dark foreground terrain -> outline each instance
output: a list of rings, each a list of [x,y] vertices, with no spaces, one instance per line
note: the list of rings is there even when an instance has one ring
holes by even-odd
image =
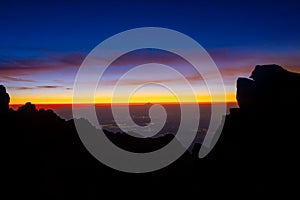
[[[289,72],[277,65],[267,65],[265,66],[256,66],[249,79],[239,78],[237,82],[237,97],[239,108],[230,109],[230,114],[226,116],[224,128],[220,137],[215,147],[206,158],[198,159],[198,154],[201,144],[196,144],[191,154],[187,152],[179,159],[167,167],[158,171],[144,174],[132,174],[116,171],[100,163],[85,149],[76,131],[73,119],[68,121],[61,119],[53,111],[41,109],[37,110],[33,104],[28,103],[16,110],[9,109],[9,96],[6,92],[4,86],[0,86],[0,126],[2,137],[2,165],[6,167],[4,183],[9,187],[11,196],[17,195],[35,197],[42,199],[60,199],[78,197],[89,199],[100,198],[104,193],[112,195],[135,195],[138,190],[146,196],[162,192],[169,194],[182,193],[189,195],[200,195],[205,192],[228,194],[232,195],[242,192],[246,195],[265,193],[275,194],[282,191],[287,195],[296,189],[299,176],[299,146],[300,80],[300,74]],[[138,139],[123,133],[112,133],[105,131],[106,136],[116,145],[133,152],[149,152],[160,148],[169,143],[175,136],[167,135],[156,138]],[[90,128],[95,129],[86,120],[78,118]]]

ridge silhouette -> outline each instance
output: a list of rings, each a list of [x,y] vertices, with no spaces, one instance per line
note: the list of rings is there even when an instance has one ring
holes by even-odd
[[[292,178],[298,171],[299,149],[298,145],[300,100],[300,74],[290,72],[277,65],[257,65],[249,78],[238,78],[237,83],[237,99],[239,107],[230,109],[230,113],[226,116],[223,130],[219,139],[212,151],[203,159],[198,159],[198,154],[201,144],[196,144],[191,155],[188,151],[176,161],[169,166],[158,171],[144,174],[129,174],[114,170],[100,163],[87,151],[81,142],[74,126],[74,120],[81,120],[89,130],[98,131],[86,119],[80,119],[64,120],[57,116],[52,110],[36,109],[35,105],[27,103],[15,111],[9,108],[9,97],[4,86],[0,85],[0,115],[1,129],[7,162],[11,164],[10,171],[10,178],[13,183],[18,181],[25,193],[33,193],[38,196],[53,198],[62,197],[85,197],[85,194],[93,188],[92,196],[99,196],[97,192],[100,187],[103,193],[107,188],[128,189],[132,187],[143,190],[144,188],[153,187],[163,191],[168,188],[184,187],[186,189],[199,189],[199,185],[204,190],[238,190],[248,192],[259,192],[271,191],[275,188],[289,188],[287,177]],[[112,133],[108,131],[104,131],[106,135],[114,144],[129,151],[143,153],[158,149],[169,143],[175,136],[167,135],[156,138],[138,139],[123,133]]]

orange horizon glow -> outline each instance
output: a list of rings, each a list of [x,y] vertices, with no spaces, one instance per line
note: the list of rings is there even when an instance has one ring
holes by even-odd
[[[74,106],[74,104],[70,103],[71,104],[37,104],[33,103],[36,107],[38,109],[55,109],[65,107],[69,107]],[[192,102],[184,103],[186,102],[181,102],[182,104],[187,105],[195,104],[204,105],[209,105],[213,103],[209,102]],[[181,103],[177,102],[154,102],[151,104],[170,105],[178,105]],[[19,107],[25,105],[23,104],[10,104],[10,108],[17,110]],[[104,107],[113,105],[110,103],[96,103],[95,106],[99,106]],[[75,108],[76,106],[81,107],[92,106],[95,104],[75,104]],[[138,106],[145,105],[145,103],[129,103],[130,106]],[[229,104],[236,104],[237,106],[237,102],[214,102],[214,104],[220,104],[224,103]],[[115,103],[114,105],[120,106],[127,105],[129,105],[125,103]]]
[[[112,101],[111,97],[97,97],[93,100],[88,100],[83,98],[82,101],[77,102],[73,102],[72,97],[41,97],[35,96],[24,98],[26,97],[14,97],[12,96],[10,100],[10,105],[23,105],[27,102],[31,102],[33,104],[55,105],[56,104],[60,105],[65,104],[69,105],[70,104],[113,104],[127,104],[128,102],[126,98],[119,98],[113,102]],[[182,102],[180,103],[236,103],[236,97],[234,93],[227,93],[225,101],[221,100],[224,98],[217,99],[213,102],[210,96],[202,96],[200,95],[196,96],[197,101],[195,102],[194,99],[195,98],[183,97],[181,102],[176,97],[172,96],[161,96],[163,95],[157,96],[136,96],[129,99],[129,104],[143,104],[147,103],[172,104]]]

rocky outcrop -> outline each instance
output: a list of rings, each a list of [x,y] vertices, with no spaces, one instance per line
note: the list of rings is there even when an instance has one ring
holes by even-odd
[[[290,109],[292,106],[294,110],[297,108],[300,101],[300,74],[290,72],[282,68],[281,66],[272,64],[274,65],[257,65],[251,75],[250,79],[244,78],[239,78],[237,82],[237,99],[239,106],[243,111],[254,112],[261,112],[268,109],[268,113],[277,110],[277,111],[282,112],[282,109]]]
[[[240,177],[239,181],[248,183],[252,186],[259,182],[266,189],[275,189],[284,190],[292,188],[291,182],[296,181],[295,174],[299,174],[299,166],[298,162],[299,154],[299,136],[300,132],[299,123],[300,101],[300,74],[290,72],[277,65],[264,65],[260,66],[256,66],[249,79],[240,77],[237,81],[237,100],[240,108],[230,109],[230,114],[226,116],[224,127],[217,143],[212,151],[205,159],[214,161],[221,165],[227,167],[226,173],[230,173]]]
[[[9,95],[6,91],[6,88],[2,85],[0,85],[0,113],[3,112],[7,112],[9,109],[9,105],[10,99]]]
[[[31,102],[28,102],[24,105],[19,107],[18,110],[20,112],[26,112],[31,113],[36,112],[38,111],[33,103],[32,105]]]

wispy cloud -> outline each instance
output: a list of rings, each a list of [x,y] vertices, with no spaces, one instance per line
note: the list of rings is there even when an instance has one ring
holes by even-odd
[[[19,78],[8,76],[2,75],[0,80],[3,82],[11,81],[16,82],[36,82],[34,80],[26,79]]]
[[[236,78],[242,76],[249,76],[256,65],[269,64],[278,64],[287,69],[296,72],[300,73],[300,58],[298,54],[294,52],[278,52],[274,51],[254,50],[249,49],[245,50],[245,48],[224,48],[222,49],[216,49],[209,52],[213,59],[217,65],[224,79],[231,80],[231,84],[235,84]]]
[[[71,88],[67,88],[63,86],[47,85],[41,85],[43,86],[28,87],[21,87],[23,86],[19,87],[9,87],[7,88],[18,90],[27,90],[42,89],[53,89],[62,88],[68,90],[73,89]]]
[[[146,82],[153,83],[153,84],[158,83],[158,84],[165,83],[180,83],[184,80],[177,78],[166,78],[162,79],[152,78],[152,79],[147,81],[141,77],[140,79],[127,78],[122,80],[122,84],[123,86],[138,85],[142,84]],[[198,81],[203,81],[203,79],[201,76],[193,75],[191,76],[186,76],[185,79],[191,82]],[[115,86],[118,80],[107,79],[100,82],[104,84],[107,85]]]
[[[67,90],[72,90],[71,86],[75,77],[71,76],[66,78],[71,72],[76,72],[87,54],[77,52],[69,53],[49,53],[43,56],[26,58],[6,57],[0,60],[0,80],[3,82],[25,82],[16,90],[43,89],[51,89],[64,88]],[[248,76],[257,64],[266,64],[275,63],[281,65],[291,71],[300,72],[300,57],[293,52],[276,52],[257,50],[242,50],[237,48],[227,48],[210,50],[209,52],[213,59],[216,63],[224,79],[226,79],[228,84],[235,84],[235,81],[238,76]],[[144,50],[146,51],[133,52],[129,53],[113,62],[111,67],[104,73],[104,77],[103,83],[109,85],[114,85],[121,76],[133,67],[143,64],[152,63],[158,63],[170,66],[175,69],[190,81],[195,81],[202,80],[201,76],[196,72],[192,65],[182,58],[174,54],[162,51],[152,50]],[[157,73],[156,77],[150,77],[149,82],[160,83],[180,83],[179,79]],[[121,82],[125,85],[136,85],[148,80],[144,72],[138,76],[129,78]],[[52,73],[54,80],[49,80],[48,85],[42,85],[43,83],[34,79],[37,73],[42,74]],[[104,60],[114,55],[103,56],[95,57],[95,63],[100,66]],[[64,75],[58,70],[67,70]],[[23,78],[30,75],[29,79]],[[34,86],[32,86],[31,82],[35,82]],[[194,52],[190,52],[195,56]]]
[[[38,86],[35,88],[44,89],[51,89],[60,88],[64,88],[64,86],[60,86],[50,85],[46,85],[42,86]]]
[[[18,90],[31,90],[35,88],[33,87],[8,87],[9,89]]]
[[[0,78],[4,79],[7,77],[15,77],[27,75],[32,75],[36,73],[43,72],[53,71],[58,70],[69,68],[70,69],[77,70],[82,62],[85,55],[81,53],[75,53],[64,54],[60,55],[50,55],[42,57],[28,58],[20,58],[12,57],[4,59],[0,59]]]
[[[282,52],[251,49],[246,50],[243,48],[224,48],[222,49],[216,49],[209,52],[212,57],[216,63],[219,67],[225,69],[229,69],[233,67],[242,69],[243,68],[252,68],[256,65],[263,64],[272,64],[276,63],[285,67],[293,69],[300,71],[300,61],[299,52]]]

